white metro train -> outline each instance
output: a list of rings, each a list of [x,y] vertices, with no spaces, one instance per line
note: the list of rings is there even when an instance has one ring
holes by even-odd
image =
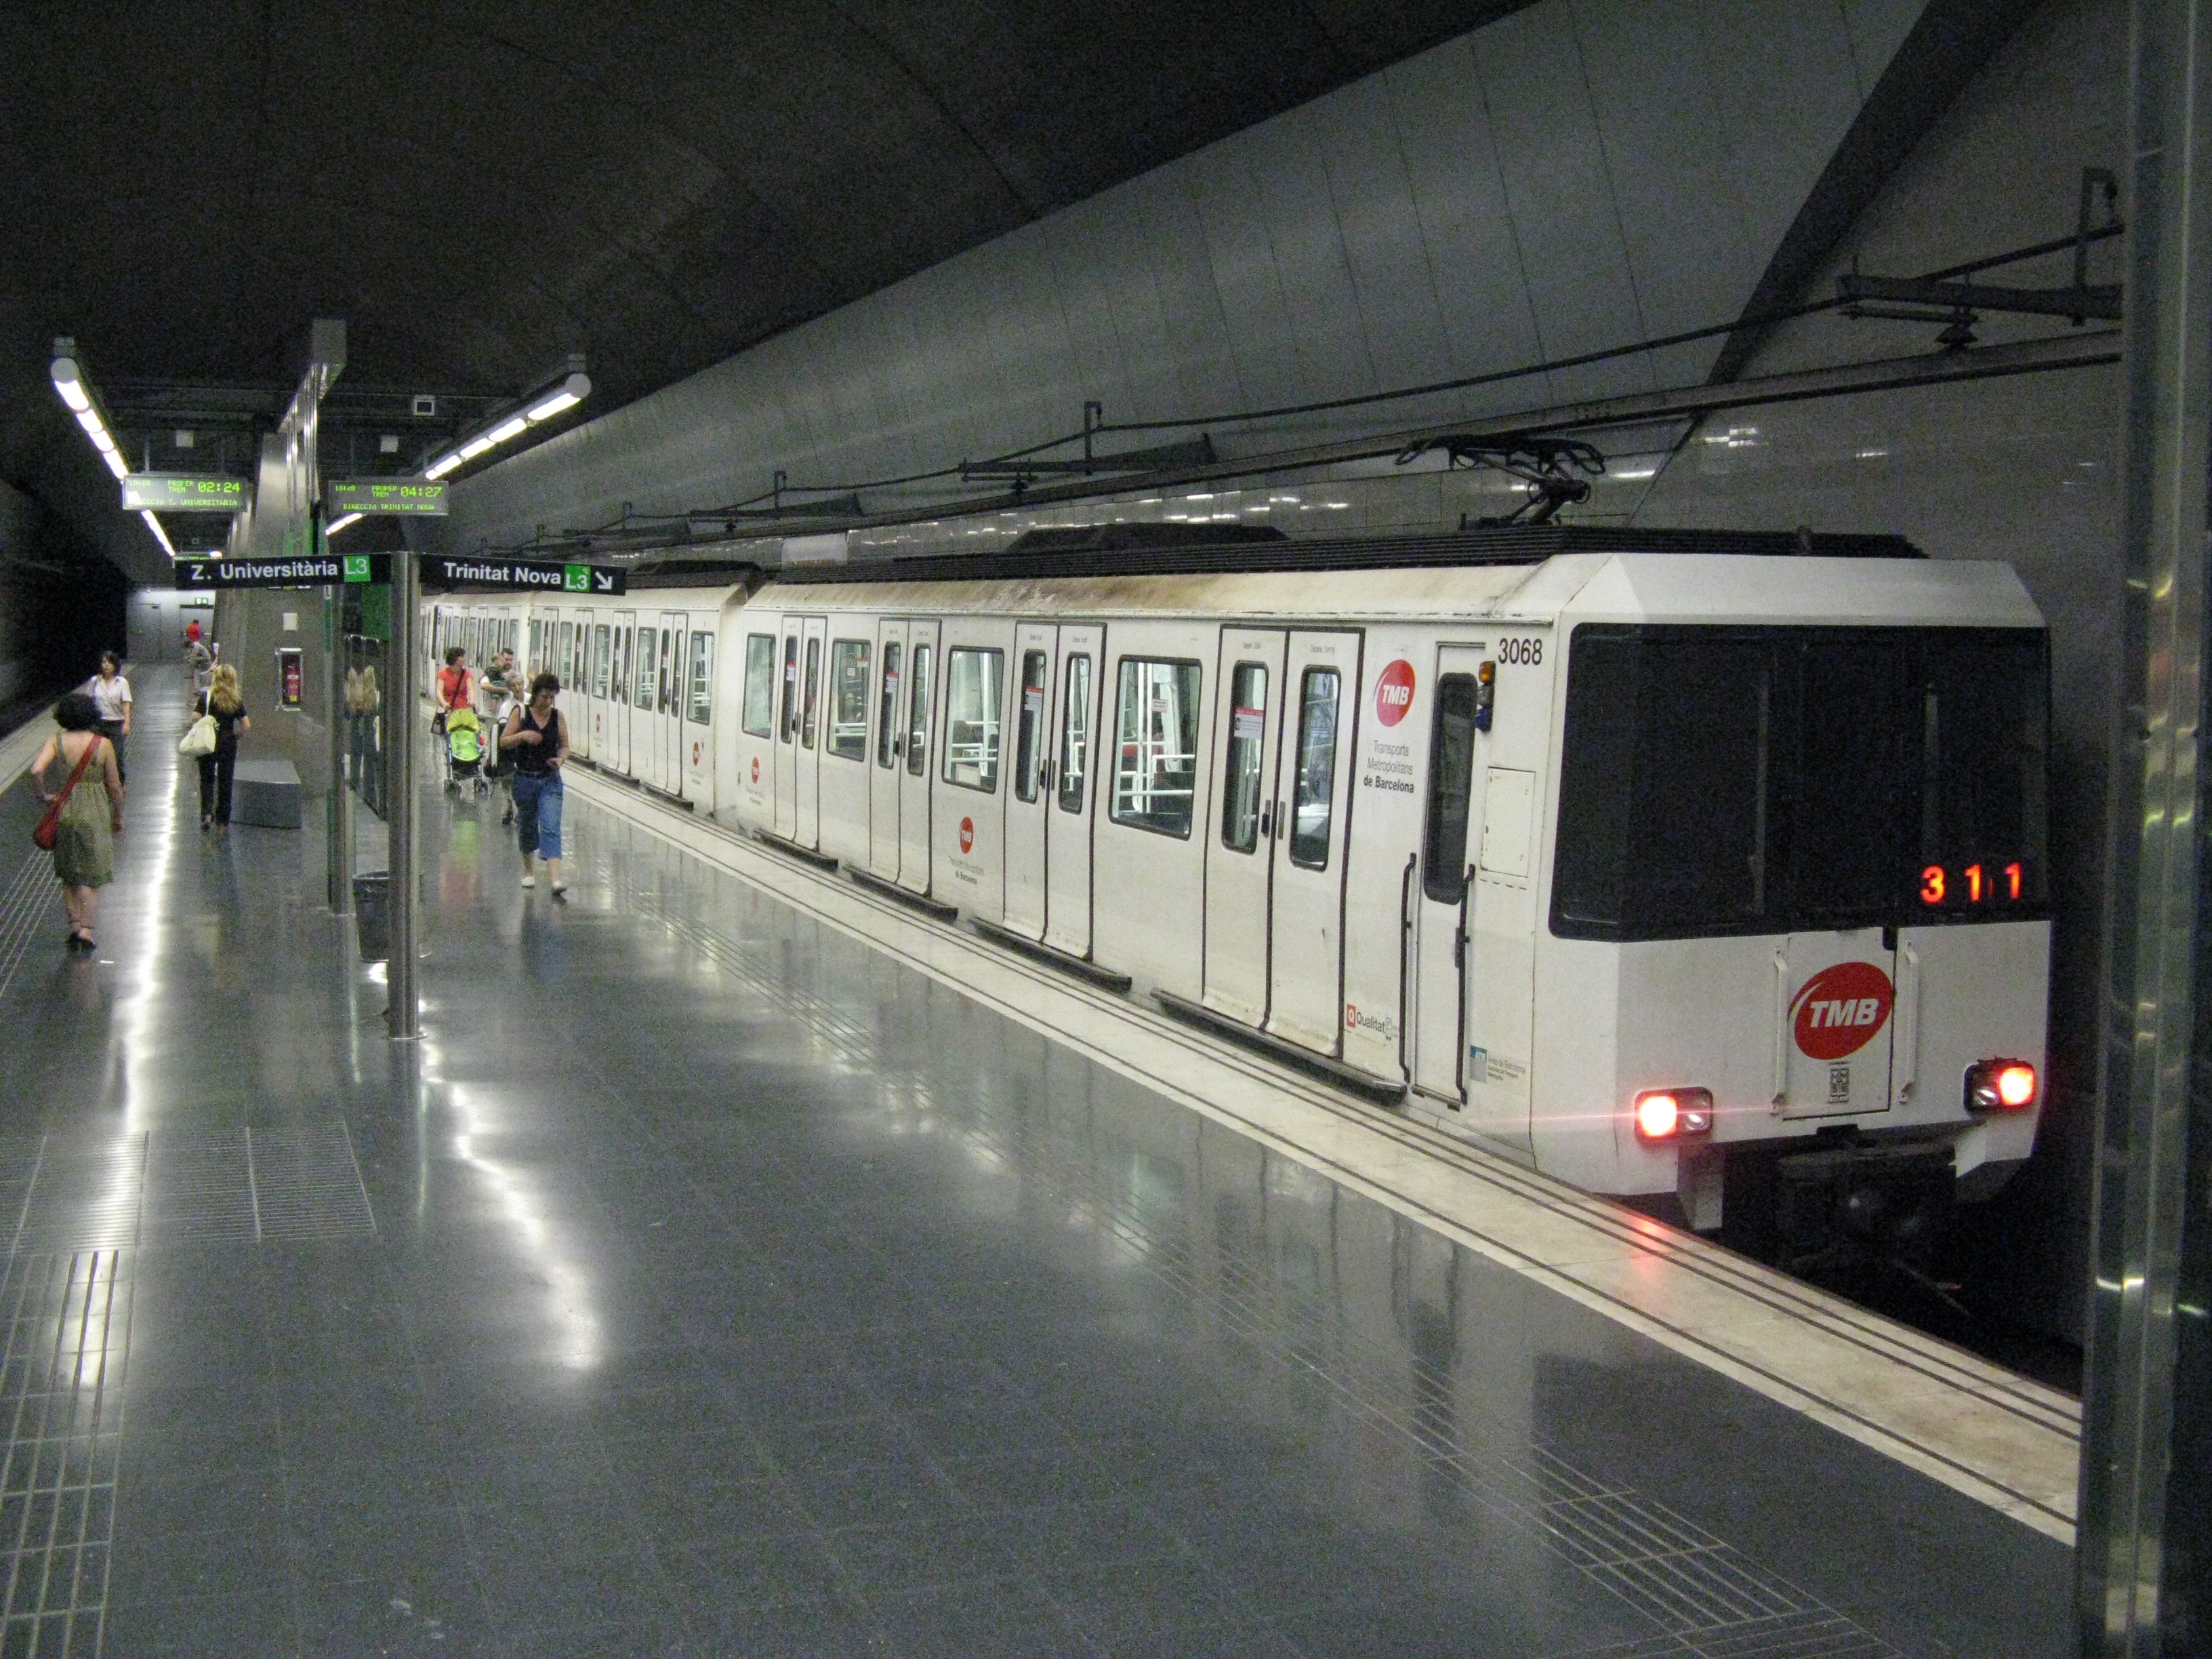
[[[1600,1194],[1677,1196],[1693,1225],[1717,1225],[1735,1164],[1783,1166],[1833,1198],[1897,1170],[1971,1195],[2028,1157],[2040,1109],[2050,940],[2045,848],[2048,675],[2043,620],[2008,566],[1923,560],[1901,541],[1549,528],[1395,541],[1164,545],[1110,532],[1036,532],[1002,554],[740,576],[736,566],[638,568],[624,597],[426,600],[434,644],[507,645],[559,675],[577,753],[678,805],[974,922],[994,936],[1291,1055]]]

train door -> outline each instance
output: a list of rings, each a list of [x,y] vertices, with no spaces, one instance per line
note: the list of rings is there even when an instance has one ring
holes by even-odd
[[[684,770],[683,741],[683,702],[684,647],[687,619],[684,613],[662,613],[656,727],[658,787],[672,795],[682,795]]]
[[[801,847],[813,848],[819,836],[818,762],[823,727],[824,654],[826,651],[826,617],[804,618],[799,726],[796,756],[797,775],[795,791],[796,823],[793,838]]]
[[[1045,943],[1074,956],[1088,956],[1091,948],[1092,823],[1091,781],[1094,732],[1099,697],[1098,664],[1103,661],[1102,627],[1060,628],[1051,754],[1048,759],[1046,851],[1047,898]]]
[[[614,672],[613,663],[612,625],[607,620],[594,620],[590,625],[587,688],[589,708],[590,756],[599,763],[611,765],[613,754],[609,695]]]
[[[1465,1101],[1465,1027],[1469,982],[1479,964],[1470,945],[1469,914],[1474,874],[1471,834],[1482,823],[1481,757],[1487,745],[1476,724],[1481,653],[1468,647],[1443,647],[1439,653],[1415,910],[1413,975],[1409,1011],[1413,1085],[1416,1090],[1460,1105]]]
[[[1358,682],[1359,636],[1353,632],[1292,632],[1288,638],[1275,796],[1273,867],[1270,907],[1268,1031],[1301,1043],[1334,1053],[1341,1031],[1342,925],[1350,767]]]
[[[712,718],[715,696],[714,633],[711,627],[694,627],[690,633],[685,685],[678,742],[682,763],[682,787],[684,798],[704,804],[702,810],[713,811],[716,799],[712,787],[714,763]],[[713,613],[701,613],[692,623],[711,623]]]
[[[1047,787],[1052,689],[1054,682],[1058,629],[1050,624],[1024,623],[1016,629],[1014,725],[1010,770],[1011,787],[1006,809],[1003,927],[1032,939],[1043,937],[1046,921],[1047,834],[1051,806]]]
[[[1284,631],[1225,628],[1219,646],[1213,752],[1223,769],[1218,821],[1201,826],[1206,839],[1203,1002],[1218,1012],[1257,1027],[1267,1015],[1270,896],[1273,870],[1274,789],[1282,721],[1279,714],[1287,639]]]
[[[932,878],[932,772],[939,622],[915,620],[907,625],[908,660],[902,696],[905,705],[905,730],[900,776],[898,880],[917,892],[928,892]]]
[[[879,665],[873,743],[869,776],[869,872],[880,878],[896,881],[899,869],[901,832],[901,784],[906,732],[905,710],[902,697],[907,624],[902,619],[879,622],[877,653]]]
[[[657,788],[664,787],[659,768],[658,657],[659,634],[654,621],[649,621],[635,629],[633,673],[627,680],[631,702],[628,726],[630,737],[629,771],[643,783]]]
[[[612,690],[614,702],[613,726],[616,750],[611,763],[619,770],[635,776],[639,746],[634,729],[635,720],[632,706],[635,701],[637,637],[636,612],[617,612],[615,634],[617,665]]]
[[[780,702],[777,716],[775,752],[775,834],[789,840],[797,833],[798,736],[800,719],[802,619],[787,617],[780,629]]]

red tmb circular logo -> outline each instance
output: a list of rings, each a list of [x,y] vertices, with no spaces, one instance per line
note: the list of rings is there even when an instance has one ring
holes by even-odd
[[[1384,668],[1379,677],[1375,696],[1375,711],[1379,724],[1386,727],[1394,726],[1401,721],[1410,708],[1416,684],[1414,670],[1410,663],[1401,658],[1392,661]]]
[[[1891,980],[1878,965],[1863,962],[1845,962],[1819,971],[1802,987],[1792,1006],[1794,1036],[1797,1048],[1814,1060],[1839,1060],[1861,1048],[1878,1033],[1891,1015],[1893,994]]]
[[[966,854],[971,850],[975,836],[973,817],[963,817],[959,826],[958,841],[961,852]]]
[[[750,781],[755,783],[758,782],[760,775],[760,763],[758,757],[755,756],[750,762]]]

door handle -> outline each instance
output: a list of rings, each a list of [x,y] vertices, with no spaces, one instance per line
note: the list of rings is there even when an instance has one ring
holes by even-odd
[[[1772,1103],[1778,1108],[1786,1099],[1788,1083],[1789,999],[1789,966],[1785,952],[1778,948],[1771,957],[1774,975],[1774,1007],[1772,1021]]]
[[[1908,942],[1900,946],[1900,966],[1895,995],[1897,1022],[1893,1068],[1897,1079],[1897,1092],[1900,1103],[1910,1099],[1915,1089],[1919,1043],[1919,1007],[1921,988],[1920,957],[1915,945]]]
[[[1468,939],[1467,923],[1468,906],[1474,869],[1471,864],[1468,868],[1462,884],[1462,895],[1458,908],[1454,939],[1454,961],[1455,968],[1464,970],[1466,946]]]
[[[1260,814],[1259,834],[1261,839],[1272,839],[1272,803],[1262,805]]]

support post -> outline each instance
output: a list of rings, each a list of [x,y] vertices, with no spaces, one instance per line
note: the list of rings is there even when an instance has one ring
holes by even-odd
[[[417,976],[416,764],[420,713],[419,650],[414,636],[417,623],[419,570],[416,553],[406,549],[392,555],[387,695],[384,705],[389,887],[388,891],[387,1030],[393,1040],[411,1040],[421,1036]]]
[[[353,816],[346,769],[349,753],[350,715],[345,705],[346,659],[343,628],[344,585],[329,584],[325,587],[329,786],[326,809],[328,907],[335,917],[351,915],[354,854]],[[319,552],[323,551],[323,507],[319,498],[311,507],[311,545]]]
[[[2212,0],[2134,0],[2131,24],[2131,143],[2124,331],[2125,393],[2122,541],[2124,571],[2119,726],[2113,744],[2106,950],[2106,1027],[2099,1093],[2089,1340],[2080,1482],[2077,1605],[2081,1651],[2097,1659],[2156,1659],[2203,1650],[2212,1632],[2212,1095],[2198,1032],[2212,1010],[2212,955],[2205,951],[2208,863],[2199,854],[2204,810],[2205,660],[2212,457]]]

